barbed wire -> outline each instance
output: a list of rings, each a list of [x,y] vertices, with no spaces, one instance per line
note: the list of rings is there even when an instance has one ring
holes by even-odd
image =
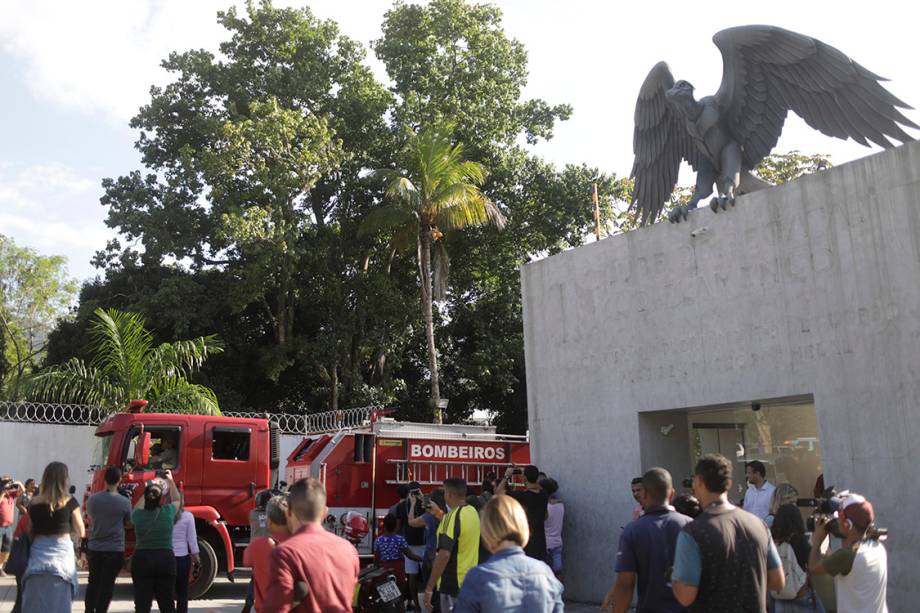
[[[257,418],[268,419],[278,425],[279,429],[282,434],[292,434],[301,435],[305,434],[305,417],[302,415],[293,414],[226,411],[221,414],[227,417],[245,418],[250,419]]]
[[[97,426],[112,412],[99,406],[40,402],[0,401],[0,421],[28,423]],[[266,418],[277,424],[281,433],[299,435],[316,432],[333,431],[344,428],[358,427],[368,422],[372,412],[381,407],[360,407],[306,415],[302,414],[228,411],[221,413],[226,417],[249,418]]]
[[[110,412],[101,407],[85,405],[10,401],[0,401],[0,421],[92,426],[98,425]]]
[[[337,410],[305,415],[305,433],[333,432],[342,429],[360,427],[369,423],[372,415],[376,411],[383,408],[379,406],[361,407]]]

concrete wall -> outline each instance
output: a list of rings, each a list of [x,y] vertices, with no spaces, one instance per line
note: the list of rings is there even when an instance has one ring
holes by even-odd
[[[920,528],[914,517],[920,504],[915,468],[920,460],[920,176],[920,143],[913,143],[780,186],[741,197],[734,209],[715,215],[707,207],[692,214],[687,224],[664,223],[592,244],[525,266],[522,272],[529,418],[536,461],[560,479],[567,501],[567,593],[573,598],[599,601],[611,582],[619,528],[630,517],[629,479],[656,459],[640,457],[640,437],[654,437],[654,423],[640,429],[639,413],[808,394],[814,395],[827,483],[863,492],[874,502],[880,524],[893,529],[889,543],[889,601],[894,611],[907,611],[920,599],[920,575],[916,562]]]
[[[0,421],[0,474],[9,474],[15,479],[24,481],[31,477],[40,482],[44,468],[50,461],[62,461],[68,466],[71,483],[77,487],[78,499],[82,500],[82,494],[91,477],[87,470],[93,460],[95,427],[89,426],[63,425],[9,422]]]

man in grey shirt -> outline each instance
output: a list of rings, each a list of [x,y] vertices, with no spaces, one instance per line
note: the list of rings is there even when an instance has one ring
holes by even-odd
[[[106,613],[112,598],[113,587],[117,576],[124,564],[125,538],[125,528],[130,527],[131,505],[128,498],[118,493],[117,488],[123,473],[118,467],[110,466],[104,473],[106,489],[91,496],[86,502],[86,510],[90,519],[91,529],[88,546],[89,579],[85,595],[85,610],[89,613]]]

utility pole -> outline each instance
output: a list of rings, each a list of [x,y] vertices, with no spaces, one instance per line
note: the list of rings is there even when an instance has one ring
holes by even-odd
[[[596,181],[593,185],[593,196],[594,212],[595,230],[596,240],[599,241],[601,240],[601,232],[600,217],[599,202],[597,186]]]

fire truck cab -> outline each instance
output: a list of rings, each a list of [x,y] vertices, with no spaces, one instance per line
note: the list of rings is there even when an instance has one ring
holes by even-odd
[[[178,487],[182,490],[185,507],[195,518],[201,562],[201,567],[190,583],[190,597],[196,598],[204,594],[211,586],[219,570],[225,570],[232,580],[234,568],[241,562],[243,550],[248,543],[250,530],[249,515],[255,504],[255,493],[276,486],[280,457],[278,428],[265,419],[179,414],[123,412],[112,414],[98,426],[92,481],[86,490],[88,495],[105,489],[104,474],[107,465],[123,468],[122,491],[130,493],[133,504],[141,497],[145,483],[169,468]],[[127,553],[131,555],[134,540],[132,531],[128,531],[126,538]]]
[[[286,459],[285,480],[290,483],[307,476],[325,482],[329,512],[325,527],[341,535],[344,527],[342,519],[349,511],[359,512],[367,518],[372,531],[357,545],[361,555],[369,555],[380,522],[390,507],[398,502],[397,486],[415,481],[421,485],[424,493],[429,493],[449,477],[462,477],[471,486],[471,493],[479,493],[482,482],[490,472],[500,477],[508,466],[530,464],[528,437],[497,434],[493,426],[399,422],[384,416],[391,411],[371,408],[331,412],[307,416],[307,435]]]

